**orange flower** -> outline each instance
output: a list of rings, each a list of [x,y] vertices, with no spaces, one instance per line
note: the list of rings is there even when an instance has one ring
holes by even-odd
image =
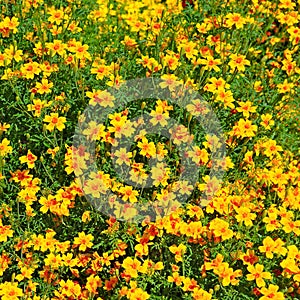
[[[87,278],[86,288],[91,294],[95,295],[99,292],[97,292],[97,288],[102,286],[102,281],[99,277],[99,276],[92,275]]]
[[[10,124],[4,123],[0,123],[0,134],[1,136],[2,132],[6,132],[8,128],[9,129],[10,128]]]
[[[168,276],[168,282],[172,282],[173,284],[173,281],[176,285],[177,286],[181,285],[182,281],[182,276],[180,276],[178,272],[174,272],[173,271],[172,276]]]
[[[220,267],[215,269],[214,272],[214,273],[218,275],[221,281],[223,286],[227,286],[231,284],[233,285],[237,285],[239,282],[240,281],[236,278],[242,276],[242,271],[240,270],[233,271],[233,268],[230,268],[228,263],[224,263],[220,265]]]

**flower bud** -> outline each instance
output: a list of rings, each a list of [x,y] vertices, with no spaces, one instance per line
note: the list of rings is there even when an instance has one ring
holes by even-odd
[[[219,291],[220,289],[220,285],[216,285],[214,288],[214,291]]]

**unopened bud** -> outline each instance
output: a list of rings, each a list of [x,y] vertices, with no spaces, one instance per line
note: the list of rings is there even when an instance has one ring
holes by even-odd
[[[220,289],[220,285],[216,285],[214,288],[214,291],[219,291]]]

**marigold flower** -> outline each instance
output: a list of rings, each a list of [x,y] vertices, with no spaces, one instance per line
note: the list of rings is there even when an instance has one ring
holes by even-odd
[[[239,208],[235,208],[237,215],[234,217],[236,218],[238,222],[245,222],[243,223],[247,226],[253,226],[253,224],[252,220],[255,220],[256,218],[256,214],[252,213],[251,212],[250,208],[246,207],[241,207]]]
[[[51,92],[51,90],[49,90],[53,87],[53,83],[52,82],[48,82],[48,80],[43,78],[41,83],[39,82],[36,83],[36,88],[38,93],[40,94],[44,94],[44,93],[46,94]]]
[[[209,71],[213,70],[217,72],[221,71],[219,70],[221,69],[217,66],[221,64],[221,60],[219,59],[215,59],[215,58],[211,56],[208,56],[204,58],[206,59],[199,59],[195,62],[198,64],[200,64],[204,65],[203,70],[207,70]]]
[[[290,82],[290,84],[286,78],[283,83],[277,85],[279,93],[285,93],[292,92],[292,93],[295,92],[291,89],[294,87],[294,83]]]
[[[39,75],[41,71],[39,64],[36,62],[31,62],[24,64],[20,69],[20,70],[23,76],[27,79],[33,79],[35,75]]]
[[[253,137],[256,135],[257,129],[257,125],[253,125],[251,121],[251,120],[240,119],[237,123],[233,128],[233,132],[232,133],[238,137],[244,138],[247,137]]]
[[[12,230],[10,225],[3,225],[1,218],[0,220],[0,242],[6,242],[8,238],[8,237],[12,237],[14,232],[13,230]]]
[[[62,131],[65,127],[64,123],[66,122],[66,118],[64,117],[60,117],[59,118],[58,113],[51,113],[50,115],[46,115],[43,121],[47,123],[49,123],[46,127],[47,130],[52,131],[56,128],[60,131]]]
[[[91,234],[87,234],[87,236],[84,232],[80,232],[77,237],[74,238],[74,245],[79,246],[79,250],[82,251],[86,251],[87,248],[91,248],[93,245],[92,241],[94,238]]]
[[[3,157],[10,153],[12,153],[13,148],[10,145],[9,147],[10,141],[6,138],[5,138],[1,141],[0,146],[0,157]]]
[[[147,138],[145,137],[141,139],[143,140],[139,142],[138,142],[137,146],[141,149],[140,152],[140,154],[147,157],[148,158],[155,156],[156,152],[156,148],[154,143],[152,142],[148,142]]]
[[[158,124],[160,124],[162,126],[167,126],[169,117],[169,113],[168,112],[164,112],[163,108],[159,106],[157,106],[156,109],[151,111],[150,114],[151,117],[150,121],[153,126],[155,126]]]
[[[219,218],[214,218],[210,223],[210,229],[213,230],[214,235],[217,237],[221,237],[223,241],[224,240],[229,239],[233,236],[233,232],[230,228],[229,230],[229,224],[225,221]]]
[[[22,156],[18,159],[22,162],[20,163],[27,163],[29,169],[30,167],[30,169],[34,168],[35,164],[34,164],[37,159],[37,155],[36,157],[33,153],[32,155],[31,149],[30,151],[29,149],[27,155],[23,156]]]
[[[102,91],[98,90],[97,91],[93,90],[93,92],[87,92],[86,95],[91,99],[89,102],[90,105],[94,106],[97,104],[104,107],[114,107],[114,103],[115,97],[110,94],[110,93],[106,91]]]
[[[255,280],[258,287],[262,287],[266,285],[264,279],[272,279],[271,273],[269,272],[263,272],[264,266],[260,264],[255,264],[257,265],[248,265],[247,269],[250,273],[251,274],[247,274],[247,279],[248,281],[252,281]]]
[[[245,71],[245,66],[250,66],[250,61],[246,59],[246,56],[239,54],[234,54],[230,55],[231,60],[230,61],[228,64],[231,68],[233,72],[236,69],[241,72]]]
[[[123,262],[122,265],[122,266],[125,270],[126,274],[130,276],[132,278],[137,278],[138,276],[138,271],[140,270],[141,266],[141,265],[140,261],[135,258],[133,259],[130,257],[126,257]]]
[[[19,298],[24,296],[24,294],[21,288],[18,287],[18,283],[16,282],[10,282],[6,281],[6,282],[0,284],[0,295],[2,296],[1,299],[4,300],[18,300]]]
[[[135,190],[133,190],[132,186],[125,186],[120,188],[120,193],[123,193],[122,200],[126,201],[128,200],[132,203],[138,202],[137,201],[137,197],[139,194],[139,192]]]
[[[57,54],[61,56],[64,56],[66,52],[66,50],[65,50],[67,46],[60,40],[55,40],[52,42],[46,43],[46,46],[51,54],[51,56],[55,56],[53,55]]]
[[[244,18],[238,13],[230,13],[226,15],[226,25],[230,26],[228,27],[232,27],[234,24],[238,30],[239,29],[243,28],[243,27],[246,22],[245,18]]]
[[[282,292],[278,292],[279,288],[277,285],[270,284],[268,288],[264,287],[261,290],[260,288],[260,292],[264,295],[258,299],[261,300],[268,300],[272,299],[277,300],[284,300],[285,298],[283,293]]]
[[[188,248],[183,244],[179,244],[179,246],[173,245],[169,247],[170,252],[174,254],[175,254],[175,261],[178,262],[182,262],[183,258],[182,257],[185,252],[186,252],[186,248]]]
[[[262,114],[261,116],[261,120],[262,120],[260,124],[261,125],[262,125],[265,129],[270,130],[273,125],[275,124],[274,120],[272,120],[272,115],[267,113],[268,114]]]
[[[7,47],[4,51],[4,52],[10,60],[14,59],[17,63],[18,62],[22,60],[23,51],[22,50],[18,50],[16,46],[12,45],[10,45],[8,49]],[[0,55],[1,57],[1,52]],[[0,60],[1,62],[1,58]]]
[[[68,19],[68,15],[64,13],[65,12],[61,9],[55,9],[54,7],[50,7],[48,13],[50,14],[50,18],[49,16],[48,21],[52,23],[57,23],[55,24],[59,25],[61,24],[63,20],[67,20]]]
[[[235,109],[239,112],[242,112],[244,117],[247,118],[249,118],[251,112],[252,113],[256,112],[256,110],[257,106],[252,106],[252,102],[250,101],[243,102],[241,101],[239,102],[238,103],[240,107],[238,107]]]

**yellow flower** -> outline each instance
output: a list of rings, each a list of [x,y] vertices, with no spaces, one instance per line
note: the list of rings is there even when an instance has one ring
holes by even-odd
[[[10,141],[6,138],[4,138],[0,144],[0,157],[3,157],[10,153],[12,153],[12,149],[13,149],[10,145],[9,147]]]
[[[252,113],[256,112],[256,110],[257,106],[252,106],[252,102],[250,101],[243,102],[241,101],[237,103],[241,106],[235,109],[239,112],[242,112],[244,117],[247,118],[249,118],[251,112]]]
[[[139,271],[141,267],[141,263],[136,258],[132,259],[131,257],[126,257],[123,262],[122,265],[122,266],[125,270],[126,274],[133,278],[137,278],[138,276],[138,271]]]
[[[51,92],[51,90],[49,90],[53,87],[53,83],[52,82],[48,82],[48,80],[43,78],[41,83],[39,82],[36,83],[36,88],[38,93],[41,94],[45,94],[43,93],[47,94]]]
[[[270,130],[273,125],[275,124],[274,120],[272,120],[272,115],[268,113],[266,114],[262,114],[261,116],[261,120],[262,120],[260,124],[261,125],[265,128],[265,129]]]
[[[114,103],[115,97],[110,94],[110,93],[106,91],[102,91],[98,90],[97,91],[93,90],[93,92],[88,92],[86,93],[87,97],[91,99],[89,102],[90,105],[95,106],[96,104],[100,104],[98,105],[105,107],[109,106],[110,107],[114,107]]]
[[[156,148],[154,143],[152,142],[148,142],[147,138],[145,137],[143,137],[141,142],[138,142],[137,146],[141,149],[140,152],[140,154],[147,157],[148,158],[155,156],[156,152]]]
[[[36,62],[31,62],[24,64],[20,69],[20,70],[23,76],[27,79],[33,79],[35,75],[39,75],[41,71],[39,64]]]
[[[13,230],[12,230],[10,225],[4,225],[3,226],[2,221],[0,218],[0,242],[6,242],[8,238],[8,237],[12,237],[14,232]]]
[[[4,51],[6,54],[10,59],[14,59],[17,63],[18,62],[22,60],[23,51],[22,50],[18,50],[16,46],[10,45],[9,48],[5,49]]]
[[[233,129],[232,134],[238,137],[244,138],[247,137],[253,137],[256,135],[257,129],[257,125],[253,125],[251,120],[240,119],[234,127],[233,125]]]
[[[32,167],[33,169],[35,165],[34,163],[37,159],[37,155],[36,157],[33,153],[32,155],[31,149],[30,151],[29,149],[27,155],[23,156],[22,155],[19,159],[21,163],[26,163],[28,164],[28,168],[32,169]]]
[[[49,123],[46,127],[47,130],[52,131],[56,128],[60,131],[62,131],[65,127],[64,123],[66,122],[66,118],[64,117],[60,117],[59,118],[58,113],[51,113],[50,115],[46,115],[43,121]]]
[[[265,282],[264,279],[272,279],[271,273],[269,272],[263,272],[264,266],[260,264],[256,264],[255,266],[251,265],[248,265],[247,269],[250,273],[251,274],[247,274],[247,279],[248,281],[252,281],[255,280],[258,287],[262,287],[265,286]]]
[[[165,164],[162,162],[158,162],[151,170],[151,178],[154,180],[153,183],[154,186],[159,186],[160,184],[166,187],[167,183],[168,178],[169,180],[170,168],[167,168]]]
[[[270,284],[268,288],[264,287],[259,291],[264,295],[258,299],[260,300],[284,300],[285,298],[283,293],[282,292],[278,292],[279,288],[277,285]]]
[[[68,19],[68,15],[64,13],[64,11],[60,9],[55,9],[54,7],[50,7],[48,13],[50,14],[50,18],[49,16],[48,21],[52,23],[57,23],[55,24],[59,25],[61,24],[63,20],[67,20]]]
[[[243,28],[244,24],[246,23],[246,19],[242,17],[239,13],[230,13],[226,15],[226,25],[230,26],[228,27],[232,27],[234,24],[238,30],[239,29]]]
[[[291,82],[290,84],[287,80],[286,78],[282,84],[277,84],[278,89],[279,93],[286,93],[290,92],[292,93],[295,92],[291,89],[294,87],[294,83]]]
[[[182,262],[183,258],[182,260],[182,256],[186,251],[186,246],[183,244],[179,244],[179,246],[173,245],[169,247],[170,252],[174,254],[175,254],[175,261],[178,262]]]
[[[64,56],[66,52],[65,50],[66,48],[66,44],[65,44],[60,40],[55,40],[52,42],[46,43],[46,46],[53,57],[55,54],[59,54],[60,56]]]
[[[137,201],[137,197],[139,194],[139,192],[135,190],[133,190],[132,186],[125,186],[120,188],[120,193],[123,193],[122,200],[126,201],[128,200],[132,203],[138,202]]]
[[[79,246],[79,250],[81,251],[85,251],[87,248],[91,248],[93,245],[92,240],[95,238],[90,234],[86,235],[84,232],[80,232],[77,237],[74,238],[74,245]]]
[[[19,298],[24,296],[22,289],[18,287],[18,283],[13,282],[9,282],[5,281],[4,283],[0,284],[0,295],[2,295],[1,299],[4,300],[18,300]]]
[[[234,54],[230,55],[231,60],[230,61],[228,64],[231,68],[233,72],[236,69],[241,72],[245,71],[245,66],[250,66],[250,61],[246,59],[247,58],[243,55],[237,54]]]
[[[221,237],[223,241],[224,240],[229,239],[233,236],[233,232],[230,228],[229,230],[229,224],[225,221],[219,218],[214,218],[210,223],[210,229],[213,230],[214,235],[217,237]]]
[[[237,213],[238,214],[234,217],[236,218],[238,222],[244,222],[246,226],[252,226],[253,224],[252,219],[253,221],[256,217],[256,214],[252,213],[251,212],[250,208],[246,207],[240,207],[235,209]]]
[[[214,59],[214,57],[210,56],[208,56],[204,58],[206,59],[199,59],[195,62],[198,64],[200,64],[204,65],[203,69],[206,70],[210,71],[213,70],[217,72],[221,71],[219,70],[221,69],[217,66],[221,64],[221,60],[219,59]]]

